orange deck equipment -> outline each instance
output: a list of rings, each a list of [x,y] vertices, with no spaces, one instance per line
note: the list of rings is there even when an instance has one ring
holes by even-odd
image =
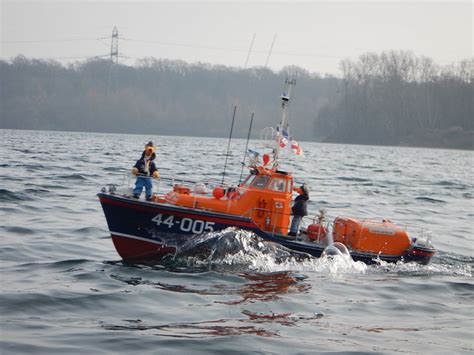
[[[382,221],[382,222],[358,220],[353,218],[339,217],[335,219],[333,229],[333,236],[334,242],[341,242],[351,249],[384,254],[391,255],[403,254],[411,245],[409,237],[406,231],[390,221]]]

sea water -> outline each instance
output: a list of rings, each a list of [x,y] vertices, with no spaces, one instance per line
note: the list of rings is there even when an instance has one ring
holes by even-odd
[[[399,224],[431,230],[432,240],[438,252],[429,265],[380,263],[370,266],[342,258],[297,260],[282,249],[260,243],[251,244],[247,232],[235,230],[221,232],[208,254],[182,253],[174,261],[153,265],[135,265],[122,262],[115,250],[96,194],[104,185],[121,184],[148,140],[153,140],[158,149],[156,162],[162,177],[199,180],[220,180],[223,172],[227,145],[226,139],[81,133],[0,130],[0,258],[1,262],[0,327],[0,353],[5,354],[30,353],[54,354],[77,353],[229,354],[240,353],[282,354],[334,353],[472,353],[474,333],[473,230],[474,212],[473,151],[327,144],[303,142],[304,157],[296,157],[287,152],[282,153],[281,168],[291,171],[311,187],[309,208],[312,214],[323,208],[331,218],[341,215],[360,217],[388,218]],[[233,140],[228,161],[226,181],[239,183],[245,140]],[[263,151],[261,142],[253,139],[248,147]],[[166,189],[165,183],[155,188]]]

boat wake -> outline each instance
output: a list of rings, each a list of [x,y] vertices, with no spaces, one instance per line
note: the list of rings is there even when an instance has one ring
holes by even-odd
[[[279,244],[264,240],[252,232],[232,227],[221,231],[208,233],[188,239],[189,241],[182,245],[176,253],[165,258],[159,262],[160,266],[172,271],[196,273],[210,271],[238,273],[245,272],[270,273],[279,272],[306,272],[334,276],[369,274],[379,275],[384,274],[412,276],[455,275],[472,277],[472,262],[453,260],[454,256],[446,255],[439,255],[431,265],[422,265],[412,262],[389,263],[381,260],[376,260],[376,264],[368,265],[360,261],[354,261],[345,247],[340,243],[336,243],[325,250],[319,259],[306,253],[291,250]]]
[[[374,273],[393,274],[400,276],[455,276],[472,277],[472,269],[474,265],[474,258],[464,257],[460,257],[454,254],[437,256],[430,265],[422,265],[415,263],[403,263],[405,262],[390,263],[380,260],[370,268]]]
[[[191,239],[179,249],[177,253],[172,257],[165,259],[165,263],[174,267],[179,266],[189,269],[228,271],[239,272],[243,270],[249,270],[254,272],[303,271],[312,271],[330,274],[345,273],[364,273],[368,266],[361,262],[354,262],[347,253],[330,253],[320,258],[316,258],[306,253],[291,250],[279,244],[266,241],[251,232],[235,228],[228,228],[222,231],[209,233]]]

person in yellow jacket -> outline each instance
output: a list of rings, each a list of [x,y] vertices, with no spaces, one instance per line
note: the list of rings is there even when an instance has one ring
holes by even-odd
[[[159,173],[153,160],[156,158],[155,150],[156,151],[155,147],[151,141],[146,144],[143,152],[141,156],[137,161],[132,169],[132,173],[138,177],[135,183],[135,187],[133,191],[133,198],[139,198],[144,186],[145,190],[145,197],[149,202],[152,198],[152,193],[153,187],[151,178],[159,178]]]

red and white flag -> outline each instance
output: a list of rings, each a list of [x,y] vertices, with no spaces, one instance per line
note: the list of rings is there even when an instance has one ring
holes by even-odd
[[[282,147],[282,149],[286,147],[288,143],[288,139],[283,136],[280,136],[279,139],[279,145],[281,149]]]
[[[297,156],[301,156],[303,155],[303,151],[300,145],[295,140],[291,140],[291,148],[294,154],[299,155]]]
[[[285,148],[288,144],[289,140],[290,139],[289,134],[286,128],[279,126],[277,126],[277,141],[281,149]]]

